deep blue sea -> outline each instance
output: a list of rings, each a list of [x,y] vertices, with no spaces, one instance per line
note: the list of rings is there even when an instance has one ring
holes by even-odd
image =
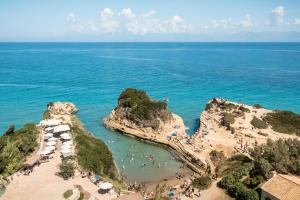
[[[190,128],[190,135],[194,132],[200,114],[208,100],[214,97],[224,97],[234,101],[239,101],[249,104],[259,103],[268,108],[289,110],[300,113],[300,43],[0,43],[0,130],[1,134],[11,123],[19,127],[28,122],[39,122],[48,102],[55,101],[70,101],[75,103],[80,110],[78,114],[88,130],[106,142],[112,151],[120,170],[122,170],[121,160],[125,159],[125,174],[138,181],[153,180],[174,174],[178,170],[180,163],[170,159],[170,153],[162,148],[143,143],[123,135],[106,130],[101,124],[101,119],[109,113],[116,105],[118,96],[121,91],[129,87],[133,87],[147,91],[153,98],[160,99],[168,96],[170,109],[183,117],[186,125]],[[154,166],[144,156],[150,154],[155,155],[157,160],[161,161],[161,169]],[[127,154],[135,153],[136,157],[133,163],[128,163]],[[144,169],[139,166],[142,162],[149,163]],[[109,139],[116,142],[108,143]]]

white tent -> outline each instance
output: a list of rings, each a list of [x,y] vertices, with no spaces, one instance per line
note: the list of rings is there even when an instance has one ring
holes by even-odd
[[[71,140],[72,139],[71,135],[67,135],[63,137],[60,137],[65,140]]]
[[[48,139],[54,136],[53,135],[52,133],[48,133],[44,135],[44,139]]]
[[[73,154],[73,152],[69,149],[62,149],[61,152],[64,158],[65,157],[72,156]]]
[[[64,145],[60,148],[63,149],[71,149],[73,147],[70,145]]]
[[[72,145],[74,143],[72,142],[74,141],[70,140],[62,143],[64,144],[62,145]]]
[[[41,153],[40,151],[40,155],[47,155],[51,153],[52,151],[48,149],[43,150]]]
[[[53,128],[52,127],[48,127],[44,129],[46,132],[52,132],[53,130]]]
[[[108,190],[112,188],[114,186],[110,183],[108,182],[104,182],[99,184],[99,188],[102,190]]]
[[[42,120],[40,123],[40,125],[42,125],[46,127],[50,127],[57,126],[61,123],[61,120],[51,119],[47,120]]]
[[[55,146],[49,146],[45,147],[45,150],[54,151],[55,150]]]
[[[70,131],[70,129],[69,125],[57,125],[59,126],[55,126],[53,130],[54,133],[58,133]]]
[[[48,146],[55,146],[56,144],[56,142],[54,141],[50,141],[45,144]]]
[[[72,150],[70,149],[63,149],[60,151],[62,154],[66,154],[72,152]]]
[[[52,137],[47,140],[49,141],[57,141],[57,138]]]
[[[60,137],[71,136],[69,133],[64,133],[60,135]]]

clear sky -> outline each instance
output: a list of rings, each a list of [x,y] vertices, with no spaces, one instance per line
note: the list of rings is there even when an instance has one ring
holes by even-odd
[[[0,41],[261,41],[300,41],[300,0],[176,0],[169,1],[163,0],[49,0],[0,0]]]

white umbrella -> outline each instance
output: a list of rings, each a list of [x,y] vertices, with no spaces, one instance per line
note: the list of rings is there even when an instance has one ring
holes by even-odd
[[[103,190],[107,190],[112,188],[113,185],[112,184],[108,182],[104,182],[104,183],[99,184],[99,188]]]
[[[44,129],[46,130],[44,131],[48,132],[52,132],[53,130],[53,128],[51,127],[49,127]]]
[[[63,154],[67,154],[72,152],[71,149],[62,149],[60,152]]]
[[[49,141],[57,141],[57,138],[52,137],[47,140]]]
[[[51,153],[51,150],[46,149],[41,152],[40,151],[40,155],[46,155]]]
[[[61,137],[72,136],[68,133],[64,133],[59,136]]]
[[[63,145],[72,145],[73,143],[73,141],[71,140],[64,142]]]
[[[60,148],[65,149],[71,149],[73,147],[70,145],[64,145]]]
[[[71,140],[73,138],[69,135],[67,135],[60,138],[63,138],[61,139],[67,140]]]
[[[55,150],[55,147],[53,146],[49,146],[45,147],[45,151],[46,150],[52,151]]]
[[[52,146],[56,145],[56,142],[54,141],[50,141],[45,144],[48,146]]]
[[[44,135],[44,138],[45,140],[54,136],[53,135],[52,133],[48,133]]]

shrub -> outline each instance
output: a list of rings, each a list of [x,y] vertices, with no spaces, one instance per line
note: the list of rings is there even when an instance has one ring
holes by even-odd
[[[259,175],[257,176],[255,176],[251,178],[252,177],[249,177],[245,180],[243,182],[247,187],[252,189],[256,188],[259,184],[263,182],[264,179],[263,176]]]
[[[243,112],[245,112],[249,113],[250,111],[251,110],[243,106],[239,106],[241,107],[237,108]]]
[[[210,156],[210,158],[215,165],[216,165],[222,162],[225,158],[224,153],[221,151],[212,150],[209,154]]]
[[[27,156],[31,154],[35,149],[38,145],[37,140],[38,131],[35,124],[26,124],[24,127],[14,132],[7,135],[0,136],[0,175],[7,176],[12,174],[20,169]]]
[[[292,112],[286,111],[274,111],[276,112],[269,113],[262,119],[271,125],[273,130],[278,132],[290,134],[295,134],[298,136],[300,136],[300,115],[297,114]]]
[[[82,130],[81,128],[76,126],[72,127],[72,131],[75,135],[78,164],[85,169],[99,175],[107,175],[114,180],[117,176],[117,172],[112,155],[112,154],[104,142],[100,140],[95,138]]]
[[[285,139],[287,140],[281,139],[275,141],[268,139],[266,144],[259,145],[250,151],[250,153],[253,158],[255,162],[256,168],[266,179],[270,178],[272,175],[272,170],[276,170],[277,172],[284,173],[291,173],[296,175],[300,175],[300,141],[296,139]]]
[[[266,129],[268,126],[265,121],[264,121],[260,119],[255,116],[254,116],[250,123],[252,123],[250,124],[256,128],[261,129]]]
[[[233,124],[235,121],[235,116],[233,114],[229,113],[224,113],[223,117],[221,119],[221,125],[227,127],[227,130],[230,130],[230,124]]]
[[[44,120],[46,119],[50,119],[51,115],[50,116],[50,112],[51,111],[47,110],[43,113],[43,116],[42,116]]]
[[[63,193],[63,197],[66,199],[72,196],[73,194],[73,190],[69,189],[71,190],[68,190]]]
[[[70,178],[74,176],[75,172],[75,170],[74,163],[71,161],[67,159],[68,160],[63,160],[59,167],[60,168],[60,172],[59,173],[65,180]]]
[[[192,183],[193,187],[197,188],[201,190],[203,190],[209,188],[211,186],[212,180],[210,176],[201,176],[203,177],[195,178]]]

